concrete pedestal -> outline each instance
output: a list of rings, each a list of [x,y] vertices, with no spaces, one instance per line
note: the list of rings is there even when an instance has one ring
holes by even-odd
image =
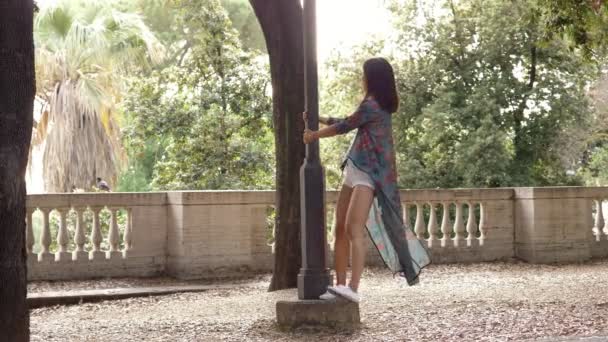
[[[304,300],[280,301],[276,303],[277,322],[281,328],[291,329],[306,325],[317,325],[347,329],[352,329],[357,327],[360,323],[359,304],[342,299],[328,300]]]
[[[591,191],[584,188],[515,188],[515,252],[517,257],[531,263],[565,263],[586,261],[592,258],[592,244],[594,240],[592,233],[593,224]],[[597,198],[602,198],[601,192]]]

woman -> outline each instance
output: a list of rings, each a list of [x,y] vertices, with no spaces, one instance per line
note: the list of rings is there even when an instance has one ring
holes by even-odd
[[[346,119],[320,118],[320,122],[328,126],[318,131],[305,130],[303,140],[307,144],[322,138],[331,137],[358,129],[357,133],[342,166],[344,173],[344,183],[340,192],[336,209],[335,266],[337,285],[329,288],[327,293],[321,296],[322,299],[331,299],[337,295],[358,303],[360,299],[358,292],[361,275],[364,267],[366,246],[366,228],[386,264],[392,271],[405,277],[409,285],[417,283],[419,272],[430,263],[429,254],[413,232],[405,228],[401,214],[402,210],[398,189],[394,147],[392,133],[392,114],[398,109],[398,100],[393,69],[384,58],[374,58],[365,62],[363,68],[363,84],[365,95],[358,109]],[[346,285],[346,274],[351,246],[352,248],[352,272],[349,286]]]

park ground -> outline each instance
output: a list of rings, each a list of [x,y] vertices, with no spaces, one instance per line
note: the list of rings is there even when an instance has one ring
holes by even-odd
[[[277,300],[296,298],[294,290],[266,292],[270,275],[260,275],[247,279],[220,283],[228,286],[198,293],[187,293],[34,309],[31,313],[31,327],[32,341],[259,341],[548,341],[608,341],[608,310],[608,261],[595,261],[583,264],[555,266],[533,265],[516,262],[461,265],[434,265],[424,271],[421,283],[414,287],[408,287],[384,269],[366,270],[361,290],[365,300],[361,303],[362,327],[354,331],[323,329],[309,327],[290,332],[279,331],[274,322],[274,305]],[[124,279],[81,282],[30,283],[31,293],[53,290],[148,286],[155,285],[180,285],[184,283],[168,279]]]

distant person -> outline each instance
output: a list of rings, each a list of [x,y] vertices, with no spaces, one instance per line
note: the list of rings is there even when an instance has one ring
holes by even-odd
[[[364,266],[367,245],[366,228],[384,261],[391,271],[404,277],[409,285],[417,284],[420,271],[430,263],[430,257],[426,249],[413,232],[404,225],[401,202],[398,189],[395,152],[392,133],[392,114],[398,110],[398,99],[393,68],[385,58],[372,58],[363,64],[363,98],[357,110],[345,119],[322,118],[318,120],[327,126],[317,131],[305,130],[303,137],[304,143],[309,144],[321,139],[347,133],[357,128],[357,133],[343,163],[344,180],[336,208],[335,268],[337,286],[330,286],[327,293],[321,295],[320,299],[331,299],[339,296],[358,303],[360,299],[358,292],[360,280]],[[346,279],[349,255],[352,250],[351,262],[352,272],[348,287]],[[307,112],[303,119],[307,121]]]
[[[111,190],[107,182],[102,179],[103,178],[97,177],[97,189],[100,189],[98,190],[103,191],[110,192]]]

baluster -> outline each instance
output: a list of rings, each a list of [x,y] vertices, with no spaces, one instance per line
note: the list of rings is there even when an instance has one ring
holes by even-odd
[[[127,237],[125,237],[126,245],[125,247],[127,248],[124,253],[126,258],[128,252],[131,248],[131,243],[132,239],[131,235],[132,219],[132,211],[133,210],[129,209],[128,225],[126,233],[129,233],[128,239]],[[270,244],[271,248],[271,251],[273,255],[275,254],[276,242],[276,220],[273,220],[272,224],[271,237],[272,243]],[[276,211],[276,209],[273,205],[273,211],[277,212]]]
[[[596,239],[596,241],[601,241],[602,232],[605,225],[604,219],[603,212],[602,200],[600,198],[599,200],[595,200],[596,206],[596,213],[594,226],[592,229]]]
[[[411,223],[409,217],[409,207],[408,203],[402,203],[402,216],[404,223],[404,225],[405,229],[410,230],[411,230]]]
[[[119,250],[119,236],[117,218],[118,208],[109,208],[111,214],[111,218],[109,230],[108,241],[110,249],[106,254],[107,259],[121,258],[121,254]]]
[[[100,245],[102,241],[102,237],[100,223],[100,219],[99,215],[102,208],[98,207],[91,208],[93,215],[93,224],[91,237],[92,249],[89,254],[89,258],[92,260],[105,258],[104,254],[101,250]]]
[[[127,218],[125,228],[124,238],[125,242],[125,254],[132,249],[132,210],[128,208],[127,213]],[[273,250],[273,254],[274,252],[274,242],[272,248]],[[273,233],[273,238],[274,236],[274,231]]]
[[[484,245],[485,235],[486,222],[485,221],[485,206],[481,201],[480,203],[480,217],[479,228],[480,236],[478,240],[479,241],[479,245],[482,246]]]
[[[423,207],[421,203],[417,202],[415,203],[417,210],[417,212],[415,226],[415,232],[418,239],[423,240],[424,240],[425,226],[425,224],[423,214]]]
[[[600,234],[602,233],[608,237],[608,221],[604,220],[604,224],[602,228],[601,229]],[[600,198],[600,207],[602,207],[602,212],[603,210],[603,202]],[[603,215],[602,216],[603,218]]]
[[[114,208],[110,208],[111,215],[111,219],[109,235],[109,239],[110,251],[118,251],[119,237],[117,218],[118,209]]]
[[[86,242],[85,229],[85,223],[83,219],[83,213],[87,208],[74,208],[76,215],[76,224],[75,231],[74,242],[76,246],[76,250],[72,254],[73,260],[87,260],[87,254],[85,250],[84,251],[84,246]]]
[[[326,208],[327,212],[326,216],[328,219],[327,224],[329,228],[326,234],[326,238],[325,257],[328,262],[333,262],[333,253],[331,252],[334,248],[335,242],[335,237],[337,229],[336,227],[337,221],[336,217],[337,213],[337,206],[334,202],[326,204]]]
[[[454,241],[454,246],[459,248],[460,242],[463,238],[463,234],[465,230],[464,224],[463,221],[463,212],[462,214],[463,207],[462,203],[458,202],[455,203],[456,207],[456,216],[454,224],[454,230],[455,234]]]
[[[26,214],[26,243],[27,255],[28,259],[34,260],[33,257],[33,249],[35,242],[35,238],[33,230],[33,215],[34,209],[30,208],[28,208]]]
[[[430,214],[428,226],[429,237],[428,242],[429,240],[429,247],[432,247],[433,243],[433,241],[438,241],[438,228],[436,214],[436,206],[433,202],[429,202],[430,208]]]
[[[64,261],[72,259],[67,250],[68,248],[68,236],[66,216],[66,210],[62,208],[59,209],[57,209],[60,217],[60,221],[59,226],[57,237],[58,250],[55,255],[55,261]]]
[[[466,230],[468,235],[466,239],[467,241],[467,246],[471,247],[476,239],[477,227],[477,225],[475,213],[475,207],[474,202],[467,202],[468,210],[468,217],[467,221]]]
[[[41,243],[41,251],[38,256],[38,261],[52,261],[55,257],[50,253],[51,237],[49,218],[50,210],[46,208],[40,208],[43,215],[43,227],[40,241]]]
[[[443,235],[442,239],[441,240],[441,246],[443,247],[447,246],[448,241],[452,240],[451,239],[452,227],[450,220],[449,213],[450,215],[449,209],[450,203],[448,202],[444,202],[442,203],[443,209],[443,214],[441,226],[441,231]]]
[[[328,215],[327,215],[330,219],[330,223],[329,228],[330,228],[327,234],[327,243],[331,245],[333,245],[333,244],[335,240],[337,219],[336,217],[337,213],[336,204],[332,203],[331,203],[327,205],[327,211]]]

